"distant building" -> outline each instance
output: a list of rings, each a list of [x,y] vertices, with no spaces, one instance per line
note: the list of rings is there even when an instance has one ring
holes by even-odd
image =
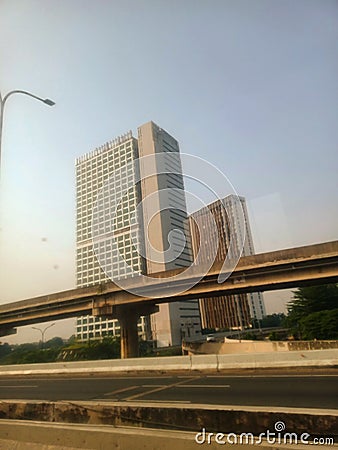
[[[193,252],[195,256],[200,252],[199,259],[201,263],[208,262],[212,253],[216,254],[215,261],[224,261],[230,248],[230,239],[233,240],[235,252],[239,254],[243,240],[244,244],[242,255],[246,256],[254,254],[254,249],[245,199],[234,195],[230,195],[212,203],[191,214],[189,219],[191,232]],[[266,315],[262,293],[251,293],[199,299],[202,328],[207,329],[244,328],[249,326],[252,319],[261,319]],[[198,230],[198,226],[203,228],[208,240],[200,244],[200,234]],[[244,215],[244,228],[240,226],[240,220]],[[212,223],[212,217],[214,221],[215,228]]]
[[[77,192],[77,286],[82,287],[130,277],[141,273],[148,274],[190,265],[192,260],[191,244],[178,142],[164,130],[151,122],[138,127],[138,140],[130,132],[109,142],[76,160]],[[150,317],[141,317],[139,324],[139,335],[144,339],[154,339],[159,346],[177,345],[181,343],[182,337],[193,337],[201,332],[198,301],[189,301],[159,305],[159,311]],[[98,317],[85,316],[77,318],[76,336],[82,340],[100,338],[109,334],[119,334],[120,328],[117,320]],[[117,196],[128,193],[123,196],[114,218],[109,208],[103,209],[96,216],[96,222],[92,223],[93,213],[99,193],[108,180],[111,191]],[[153,176],[147,177],[150,165],[136,162],[140,158],[163,153],[168,155],[163,166],[154,169]],[[102,236],[101,242],[96,243],[104,260],[105,272],[101,267],[95,253],[92,240],[92,229],[95,236]],[[159,213],[152,217],[154,203]],[[170,233],[172,245],[169,247],[167,238]],[[186,243],[182,252],[182,233]],[[118,256],[122,256],[127,265],[121,263]],[[114,230],[114,237],[109,238],[110,230]],[[158,173],[167,169],[173,173]],[[144,250],[143,256],[139,253],[139,248]],[[136,209],[142,200],[142,208]],[[137,182],[139,174],[141,182]],[[147,203],[149,195],[152,199]]]

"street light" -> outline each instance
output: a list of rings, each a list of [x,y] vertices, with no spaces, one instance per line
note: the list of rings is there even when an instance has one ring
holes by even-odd
[[[37,330],[41,332],[41,348],[43,348],[44,344],[44,338],[46,330],[50,328],[56,324],[54,323],[53,323],[49,325],[43,329],[42,329],[38,327],[31,327],[32,329]]]
[[[44,103],[49,106],[54,106],[55,102],[48,98],[44,99],[31,93],[27,91],[21,90],[13,90],[9,92],[2,98],[1,93],[0,94],[0,170],[1,168],[1,156],[2,138],[2,134],[4,118],[4,109],[6,102],[11,95],[16,94],[21,94],[26,95]]]

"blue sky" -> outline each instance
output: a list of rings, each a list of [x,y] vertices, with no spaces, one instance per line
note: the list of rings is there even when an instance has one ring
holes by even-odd
[[[0,89],[3,94],[13,89],[24,89],[56,101],[53,109],[24,96],[13,96],[7,104],[3,140],[1,200],[0,269],[0,303],[74,287],[75,266],[75,158],[113,138],[152,119],[179,140],[181,151],[207,159],[225,173],[239,194],[247,198],[255,244],[257,252],[338,239],[337,183],[338,149],[337,105],[338,99],[338,7],[337,1],[289,0],[221,0],[201,1],[123,0],[93,2],[84,0],[2,0],[0,7]],[[266,294],[267,311],[281,310],[285,293]],[[57,334],[61,329],[59,324],[50,330]]]

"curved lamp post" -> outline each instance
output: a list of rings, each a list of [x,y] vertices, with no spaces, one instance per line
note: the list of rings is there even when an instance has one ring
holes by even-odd
[[[41,332],[41,348],[43,348],[44,344],[44,339],[45,333],[47,330],[48,329],[55,325],[55,323],[53,323],[49,325],[43,329],[42,329],[38,327],[31,327],[32,329],[37,330]]]
[[[24,90],[13,90],[9,92],[8,92],[3,98],[0,93],[0,173],[1,171],[1,156],[2,138],[2,134],[4,119],[4,110],[6,102],[11,95],[16,94],[22,94],[33,98],[44,103],[49,106],[54,106],[55,104],[56,103],[49,99],[48,98],[44,99],[29,92]]]

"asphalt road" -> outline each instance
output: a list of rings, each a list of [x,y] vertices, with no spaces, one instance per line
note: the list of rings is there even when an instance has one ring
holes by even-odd
[[[141,376],[125,375],[78,377],[69,376],[65,377],[53,377],[49,376],[33,377],[4,377],[0,378],[0,399],[23,399],[52,401],[61,400],[114,401],[128,402],[128,401],[181,403],[256,406],[270,406],[333,409],[338,409],[338,375],[289,374],[281,375],[199,375],[184,374],[180,375],[146,375]]]

